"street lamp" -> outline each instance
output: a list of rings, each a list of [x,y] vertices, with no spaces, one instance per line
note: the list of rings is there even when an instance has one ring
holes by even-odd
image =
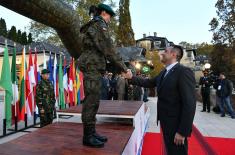
[[[136,63],[135,67],[137,68],[135,69],[140,69],[141,68],[141,64],[140,63]]]
[[[205,69],[209,70],[211,68],[211,64],[207,63],[204,65]]]

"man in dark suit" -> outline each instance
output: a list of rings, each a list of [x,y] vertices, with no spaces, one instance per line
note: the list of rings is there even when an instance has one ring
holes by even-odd
[[[183,55],[183,50],[181,46],[174,45],[174,46],[169,47],[163,52],[159,53],[161,61],[166,67],[159,75],[153,78],[149,79],[143,79],[139,77],[133,76],[129,70],[125,75],[126,79],[131,79],[130,82],[135,85],[138,85],[143,87],[150,88],[157,87],[158,100],[157,109],[157,122],[160,121],[161,128],[162,128],[165,145],[168,155],[184,155],[188,154],[188,144],[187,139],[191,134],[192,129],[192,125],[195,113],[196,106],[195,89],[195,78],[194,74],[192,70],[186,67],[179,64],[180,61]]]

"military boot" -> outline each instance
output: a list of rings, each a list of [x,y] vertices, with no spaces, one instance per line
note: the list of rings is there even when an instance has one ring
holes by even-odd
[[[97,139],[102,142],[107,142],[108,140],[108,138],[104,136],[99,135],[96,131],[95,127],[92,129],[94,129],[93,134],[93,136]]]
[[[83,145],[85,145],[91,147],[100,148],[104,147],[104,142],[101,141],[94,137],[93,134],[94,129],[90,127],[84,127],[84,132],[83,141]]]

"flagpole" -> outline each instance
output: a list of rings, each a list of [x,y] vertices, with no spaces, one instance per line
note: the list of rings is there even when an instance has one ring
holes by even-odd
[[[59,97],[59,109],[61,109],[61,104],[60,99],[61,101],[60,96],[60,87],[58,88],[59,90],[59,94],[58,92],[59,96],[58,99]],[[61,53],[59,51],[60,55],[60,62],[61,60]],[[62,64],[58,64],[60,65]],[[60,78],[59,76],[58,78]],[[59,67],[60,67],[61,66],[59,66]]]
[[[13,96],[14,94],[13,98],[13,102],[15,105],[15,119],[14,117],[15,121],[14,119],[15,123],[15,131],[16,133],[18,129],[18,125],[17,112],[17,105],[16,100],[16,96],[15,92],[16,94],[15,86],[14,87],[13,93],[14,92]],[[14,41],[14,56],[16,54],[15,51],[16,47],[16,43]],[[16,85],[16,81],[14,81],[14,85],[15,85]]]
[[[4,89],[3,93],[4,91],[4,101],[3,114],[4,119],[3,120],[3,136],[7,135],[6,134],[6,100],[5,96],[6,94]],[[7,50],[7,41],[5,38],[5,47]]]
[[[34,120],[34,122],[33,122],[35,126],[36,124],[36,118],[37,120],[36,109],[37,105],[35,104],[36,100],[35,102],[35,96],[34,95],[36,94],[34,94],[36,90],[35,90],[37,85],[38,79],[37,81],[38,76],[35,75],[35,70],[37,74],[37,65],[35,65],[35,61],[36,53],[36,46],[34,50],[35,50],[34,53],[35,51],[35,53],[33,65],[35,67],[34,70],[35,82],[36,84],[34,88],[33,86],[33,96],[34,104],[33,102],[34,106],[34,111],[33,109],[34,113],[33,111],[34,118],[33,116]]]
[[[23,77],[25,82],[26,76],[26,72],[25,74],[26,70],[26,65],[25,67],[26,59],[26,54],[24,53],[26,53],[25,49],[26,51],[25,46],[24,44],[24,50],[23,54],[24,58],[24,63],[23,61],[24,65],[24,76]],[[27,106],[26,108],[27,104],[26,106],[27,101],[26,103],[26,98],[24,94],[24,100],[25,104],[24,102],[25,114],[25,128],[27,128],[27,108],[26,110]],[[24,90],[26,91],[26,87],[25,86],[26,82],[24,83],[24,87],[25,89]]]

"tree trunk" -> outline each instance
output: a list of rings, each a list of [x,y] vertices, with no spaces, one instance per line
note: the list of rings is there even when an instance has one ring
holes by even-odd
[[[9,9],[27,17],[51,27],[55,29],[68,51],[73,57],[77,58],[79,57],[81,52],[80,51],[81,44],[79,36],[80,36],[80,22],[79,17],[72,7],[69,6],[65,3],[59,0],[0,0],[0,5],[1,5]]]

